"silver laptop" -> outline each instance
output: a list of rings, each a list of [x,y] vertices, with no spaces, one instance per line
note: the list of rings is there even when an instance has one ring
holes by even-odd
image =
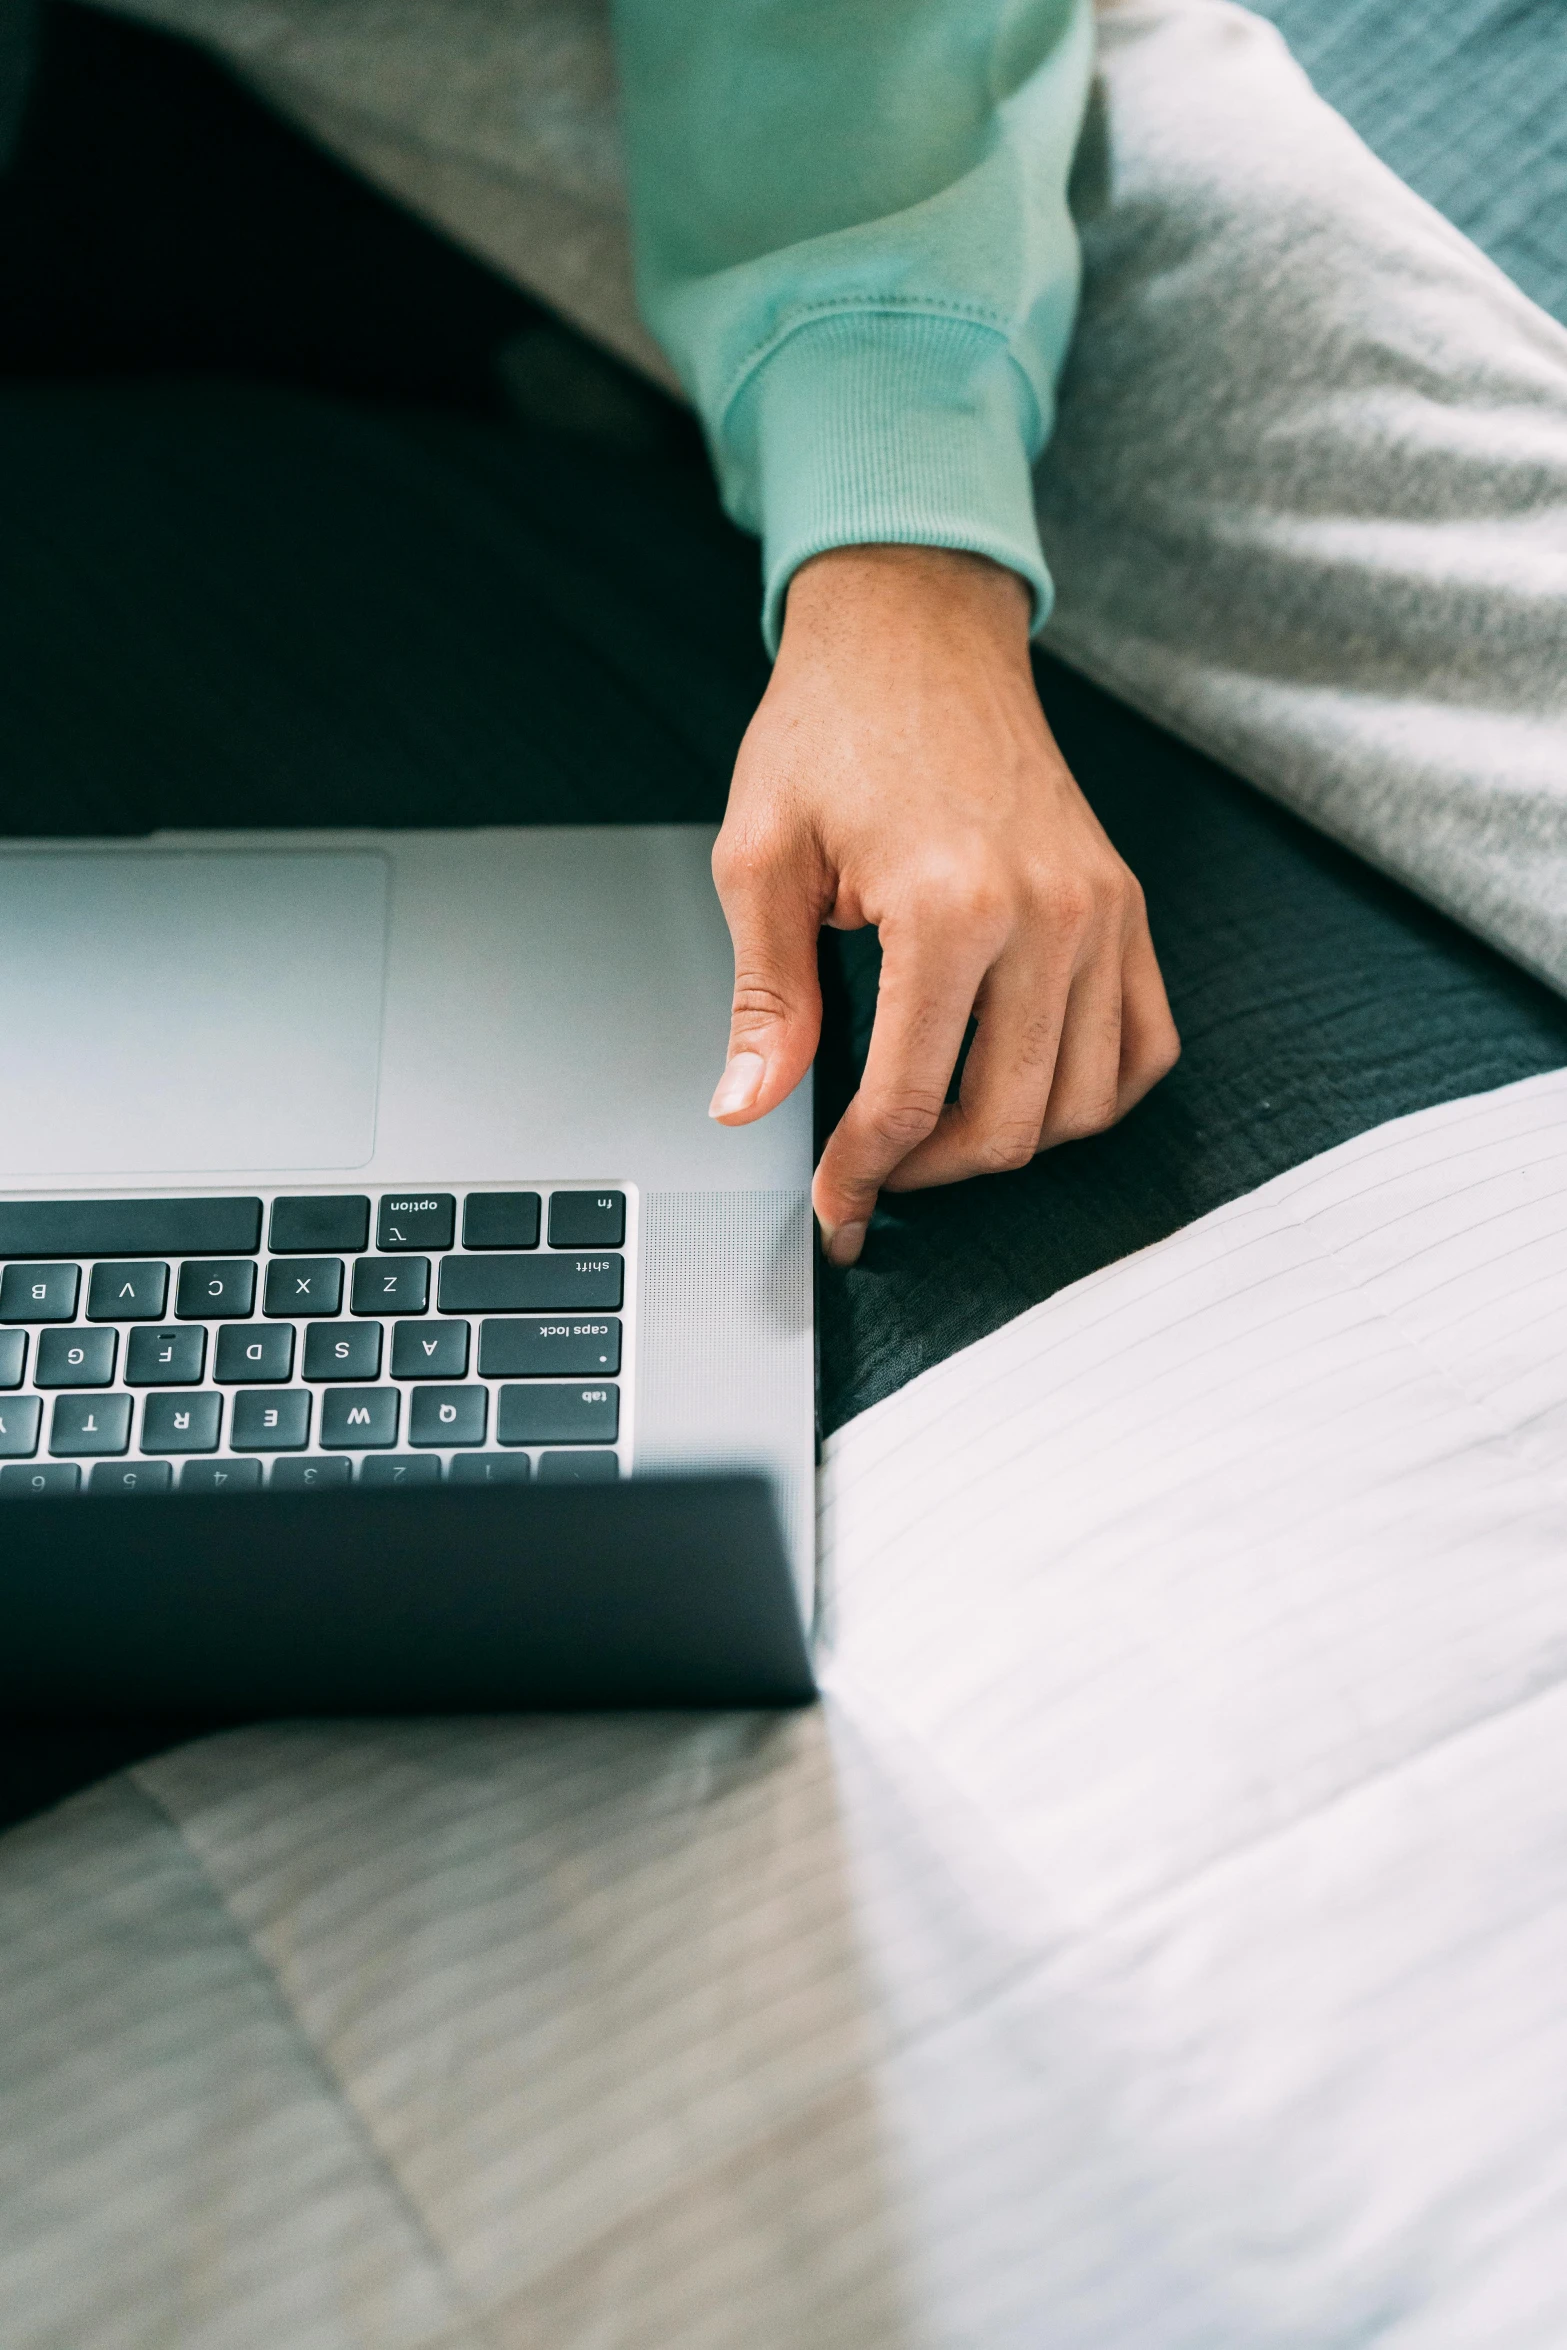
[[[306,1502],[327,1509],[334,1545],[354,1539],[349,1497],[405,1500],[452,1545],[430,1497],[491,1492],[488,1523],[590,1528],[595,1494],[629,1480],[764,1475],[803,1615],[812,1600],[814,1408],[809,1086],[757,1127],[727,1131],[705,1115],[726,1039],[731,951],[709,873],[710,831],[678,827],[175,836],[135,842],[7,844],[0,857],[0,1500],[103,1499],[140,1504],[277,1501],[297,1531]],[[2,1512],[0,1551],[19,1540],[19,1518]],[[616,1501],[617,1542],[637,1518]],[[181,1525],[223,1523],[208,1505]]]

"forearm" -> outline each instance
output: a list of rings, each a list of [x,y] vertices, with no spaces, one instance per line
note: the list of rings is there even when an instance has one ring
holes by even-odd
[[[616,16],[642,307],[701,409],[729,512],[764,537],[767,638],[776,646],[788,578],[824,548],[857,543],[921,543],[982,552],[1028,581],[1036,626],[1048,610],[1049,585],[1033,515],[1029,465],[1045,439],[1077,296],[1077,248],[1064,193],[1090,72],[1092,34],[1084,0],[617,0]]]

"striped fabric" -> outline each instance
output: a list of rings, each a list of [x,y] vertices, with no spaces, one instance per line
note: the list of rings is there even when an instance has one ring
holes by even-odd
[[[1560,2093],[1567,2053],[1567,1870],[1559,1819],[1567,1750],[1567,1474],[1567,1078],[1556,1075],[1377,1130],[1075,1287],[860,1418],[831,1445],[822,1489],[832,1617],[826,1705],[803,1716],[276,1726],[186,1746],[12,1834],[0,1868],[0,2297],[7,2350],[1094,2350],[1559,2348],[1567,2324]]]

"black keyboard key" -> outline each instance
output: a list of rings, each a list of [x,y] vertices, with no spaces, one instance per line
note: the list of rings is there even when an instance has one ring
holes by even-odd
[[[214,1380],[224,1384],[278,1384],[292,1377],[296,1331],[287,1324],[245,1327],[230,1325],[217,1332],[214,1368]]]
[[[221,1431],[222,1397],[207,1390],[190,1393],[155,1393],[148,1395],[143,1408],[140,1448],[144,1454],[179,1454],[210,1453],[216,1449]]]
[[[617,1318],[578,1319],[510,1318],[481,1323],[479,1358],[480,1374],[487,1377],[586,1375],[613,1376],[620,1368],[622,1326]]]
[[[370,1454],[361,1462],[358,1481],[361,1485],[400,1490],[440,1483],[442,1472],[440,1460],[432,1454],[418,1455],[400,1455]]]
[[[157,1322],[166,1311],[169,1269],[164,1262],[108,1262],[95,1265],[90,1272],[87,1317],[91,1321]]]
[[[308,1390],[285,1388],[281,1389],[239,1390],[232,1401],[231,1444],[237,1451],[274,1452],[303,1450],[309,1439],[312,1398]]]
[[[331,1389],[321,1399],[320,1441],[324,1445],[351,1450],[389,1448],[397,1442],[401,1395],[395,1387],[370,1387]]]
[[[353,1268],[351,1310],[357,1315],[424,1314],[429,1302],[430,1263],[425,1257],[361,1259]]]
[[[37,1395],[13,1398],[0,1398],[0,1458],[27,1458],[35,1452],[38,1440],[42,1405]]]
[[[39,1333],[33,1381],[38,1387],[83,1389],[108,1386],[113,1380],[119,1333],[112,1329],[66,1329],[50,1328]]]
[[[443,1251],[452,1245],[455,1222],[455,1195],[433,1193],[403,1193],[381,1197],[377,1230],[377,1247],[383,1251]]]
[[[79,1488],[80,1472],[75,1464],[59,1462],[46,1464],[15,1464],[0,1470],[0,1498],[33,1496],[43,1498],[75,1494]]]
[[[8,1264],[0,1278],[0,1323],[42,1323],[69,1322],[75,1319],[80,1288],[80,1268],[74,1264]]]
[[[408,1443],[415,1447],[482,1445],[486,1433],[488,1390],[477,1386],[434,1386],[412,1389],[409,1400]]]
[[[311,1317],[336,1315],[342,1307],[344,1279],[342,1260],[335,1258],[295,1258],[275,1260],[268,1266],[265,1284],[264,1311],[269,1316]]]
[[[463,1255],[444,1258],[440,1269],[438,1306],[441,1312],[464,1313],[536,1312],[565,1313],[615,1310],[622,1304],[623,1257],[591,1255],[547,1257]]]
[[[310,1325],[305,1332],[303,1375],[309,1381],[372,1380],[380,1375],[383,1331],[378,1323],[347,1323],[335,1322]]]
[[[539,1385],[502,1387],[497,1400],[496,1436],[503,1445],[612,1444],[618,1433],[619,1390],[615,1385],[594,1384],[589,1386]]]
[[[201,1327],[134,1328],[128,1335],[125,1376],[128,1386],[189,1386],[202,1380],[205,1365],[207,1334]]]
[[[555,1451],[542,1453],[538,1465],[539,1482],[601,1483],[617,1481],[619,1476],[618,1456],[612,1451]]]
[[[256,1490],[262,1485],[263,1469],[260,1460],[242,1459],[188,1460],[181,1469],[179,1487],[181,1493],[236,1493]]]
[[[338,1489],[352,1483],[353,1467],[352,1461],[344,1457],[316,1456],[309,1458],[283,1459],[273,1464],[268,1482],[273,1490],[310,1491]]]
[[[100,1397],[60,1395],[52,1408],[49,1450],[55,1456],[117,1455],[124,1453],[129,1444],[132,1404],[130,1395],[121,1394]]]
[[[449,1481],[455,1484],[515,1484],[529,1482],[533,1473],[527,1453],[501,1454],[459,1454],[450,1465]]]
[[[28,1340],[26,1332],[19,1329],[0,1330],[0,1390],[14,1389],[20,1386],[25,1370]]]
[[[124,1496],[164,1492],[170,1489],[173,1479],[172,1465],[167,1461],[143,1460],[139,1461],[103,1461],[94,1466],[89,1476],[89,1492],[95,1495],[104,1493]]]
[[[253,1261],[203,1261],[187,1263],[181,1267],[177,1284],[176,1315],[182,1319],[230,1320],[248,1318],[254,1310],[256,1287],[256,1267]]]
[[[536,1248],[539,1242],[541,1199],[536,1191],[471,1193],[465,1200],[462,1233],[464,1247],[475,1249]]]
[[[391,1370],[394,1378],[436,1378],[461,1379],[467,1375],[470,1339],[469,1325],[465,1322],[412,1321],[399,1323],[394,1327]]]
[[[549,1208],[548,1235],[550,1246],[588,1249],[621,1247],[625,1234],[625,1198],[623,1192],[562,1192],[552,1194]]]
[[[370,1204],[367,1195],[277,1198],[273,1203],[269,1224],[269,1247],[274,1253],[359,1252],[368,1244]]]
[[[258,1248],[262,1223],[259,1197],[189,1199],[63,1200],[0,1203],[0,1257],[86,1256],[111,1258],[246,1254]]]

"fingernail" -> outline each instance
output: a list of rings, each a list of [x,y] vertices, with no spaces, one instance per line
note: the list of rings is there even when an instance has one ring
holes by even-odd
[[[862,1251],[868,1226],[863,1221],[849,1223],[836,1228],[823,1228],[823,1250],[829,1263],[840,1268],[855,1264]]]
[[[764,1057],[753,1052],[739,1052],[729,1060],[710,1103],[709,1117],[720,1118],[747,1109],[754,1103],[761,1088],[766,1065]]]

